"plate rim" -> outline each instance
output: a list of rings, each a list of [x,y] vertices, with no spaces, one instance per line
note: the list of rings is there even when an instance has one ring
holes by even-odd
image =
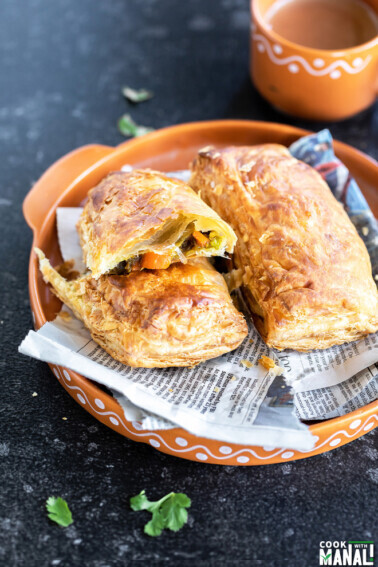
[[[33,249],[38,236],[42,234],[50,219],[55,213],[59,203],[74,185],[90,171],[104,164],[107,160],[133,147],[144,146],[150,142],[158,140],[162,135],[197,131],[210,130],[244,128],[248,131],[258,128],[262,128],[268,131],[280,131],[290,135],[305,135],[313,132],[298,127],[279,123],[259,121],[225,119],[217,120],[190,122],[162,128],[140,138],[135,138],[121,143],[114,147],[97,144],[84,145],[66,154],[51,165],[36,183],[26,196],[23,203],[23,210],[24,216],[33,232],[33,240],[29,264],[29,290],[33,316],[37,314],[37,327],[43,322],[47,321],[35,287],[36,281],[36,261]],[[80,158],[80,153],[84,151],[90,152],[103,150],[104,155],[95,161],[78,175],[63,191],[58,193],[54,202],[47,212],[41,225],[35,226],[30,221],[28,210],[30,203],[30,196],[34,190],[34,195],[38,194],[38,186],[45,176],[55,167],[64,165],[71,158]],[[325,436],[328,430],[333,430],[335,425],[345,427],[360,420],[365,416],[369,417],[374,416],[376,423],[369,431],[373,430],[378,424],[378,414],[374,415],[374,411],[378,408],[378,400],[345,415],[309,425],[311,432],[321,438]],[[81,391],[80,385],[97,399],[102,396],[107,398],[105,402],[116,404],[122,413],[122,409],[114,398],[99,388],[97,384],[78,373],[63,368],[60,376],[65,376],[64,371],[77,385]],[[334,140],[337,154],[338,147],[351,156],[359,158],[369,167],[378,168],[378,162],[363,152],[341,141]],[[285,452],[294,452],[292,457],[285,459],[285,462],[311,456],[323,451],[317,451],[316,445],[313,450],[304,456],[293,455],[298,452],[290,449],[281,449]],[[195,436],[178,427],[170,431],[184,432],[186,437],[191,437],[208,443],[215,441]],[[57,376],[65,388],[75,400],[81,402],[70,389],[70,386]],[[263,463],[259,462],[242,463],[238,462],[231,462],[231,457],[221,464],[247,464],[254,465]],[[259,447],[227,443],[225,444],[246,449],[259,449]],[[104,423],[127,437],[134,438],[108,423]],[[346,443],[341,442],[325,450],[331,450]],[[269,459],[264,465],[281,461],[273,459]],[[155,431],[144,430],[145,435],[153,435]],[[155,446],[156,449],[173,454],[172,452]],[[87,406],[86,408],[94,417],[98,418]],[[50,365],[54,372],[56,365]],[[193,460],[202,460],[189,457],[184,457]],[[351,436],[357,439],[357,434]],[[210,459],[208,462],[215,462]]]

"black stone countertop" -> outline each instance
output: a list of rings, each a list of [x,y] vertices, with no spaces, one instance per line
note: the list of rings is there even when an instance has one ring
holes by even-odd
[[[111,567],[121,565],[154,565],[164,561],[184,565],[261,565],[310,567],[317,565],[320,540],[377,539],[376,500],[378,479],[376,431],[348,445],[307,460],[265,467],[239,468],[205,465],[166,456],[143,444],[131,442],[97,422],[66,394],[46,365],[19,355],[16,348],[32,325],[27,288],[27,271],[31,234],[22,217],[21,204],[31,185],[52,162],[75,147],[92,142],[115,145],[123,141],[115,126],[119,116],[128,110],[139,123],[157,128],[186,121],[234,117],[286,122],[315,129],[325,126],[292,120],[277,113],[253,90],[248,77],[248,42],[249,16],[247,0],[2,0],[0,7],[0,133],[1,155],[0,234],[2,251],[0,316],[2,389],[0,409],[0,566]],[[131,512],[127,500],[144,488],[153,500],[172,490],[186,492],[192,499],[189,524],[177,534],[169,532],[156,539],[145,537],[142,530],[148,514]],[[378,158],[378,107],[348,121],[330,126],[334,136]],[[43,505],[49,495],[60,495],[68,500],[76,522],[64,530],[48,521]],[[127,104],[119,91],[124,84],[153,89],[156,98],[133,108]]]

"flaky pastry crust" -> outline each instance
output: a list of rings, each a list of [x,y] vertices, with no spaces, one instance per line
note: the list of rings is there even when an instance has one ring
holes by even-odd
[[[87,202],[77,225],[85,262],[95,278],[116,268],[120,263],[152,251],[157,254],[176,253],[186,256],[204,256],[221,255],[227,252],[232,252],[237,238],[232,229],[215,212],[211,210],[191,188],[181,181],[167,177],[160,172],[149,170],[134,170],[130,172],[117,172],[111,173],[89,192]],[[210,233],[212,230],[217,236],[217,248],[207,247],[198,247],[194,250],[180,252],[180,244],[194,231]],[[178,255],[174,261],[181,260]]]
[[[272,144],[250,147],[233,147],[200,151],[193,163],[190,184],[212,208],[231,224],[238,237],[234,257],[235,268],[242,270],[243,291],[252,311],[256,326],[267,344],[280,350],[288,348],[300,351],[325,348],[355,340],[378,330],[378,297],[367,250],[342,206],[333,196],[328,186],[314,169],[292,157],[285,146]]]
[[[166,270],[145,270],[123,275],[102,276],[96,280],[90,274],[71,281],[66,280],[53,268],[40,250],[36,249],[44,280],[51,285],[54,292],[88,328],[93,339],[116,360],[133,367],[153,367],[192,366],[237,348],[247,334],[247,326],[243,316],[234,306],[223,278],[211,265],[206,258],[195,258],[184,264],[173,264]]]

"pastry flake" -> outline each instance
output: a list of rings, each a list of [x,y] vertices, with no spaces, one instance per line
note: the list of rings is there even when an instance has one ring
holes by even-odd
[[[274,360],[267,356],[264,355],[259,359],[258,363],[269,372],[269,375],[274,376],[274,377],[282,375],[284,373],[284,369],[277,365]]]

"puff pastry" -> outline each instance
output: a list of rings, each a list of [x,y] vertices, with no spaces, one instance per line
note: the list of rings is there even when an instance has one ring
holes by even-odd
[[[71,281],[64,278],[53,268],[40,250],[36,249],[39,259],[41,271],[46,282],[50,283],[54,292],[88,328],[94,340],[116,360],[133,367],[154,367],[191,366],[235,349],[247,335],[247,326],[243,316],[234,306],[223,278],[211,265],[207,259],[202,257],[189,260],[187,264],[175,263],[165,270],[150,270],[136,271],[126,275],[102,276],[96,280],[89,273]]]
[[[134,170],[130,172],[115,172],[110,174],[89,192],[88,199],[77,226],[86,264],[95,278],[115,270],[118,274],[146,268],[166,268],[172,263],[196,256],[224,255],[225,252],[232,252],[237,238],[232,229],[214,211],[209,208],[191,188],[181,181],[170,178],[159,172],[150,170]]]
[[[340,203],[336,201],[327,185],[313,168],[293,158],[285,147],[273,144],[251,147],[231,147],[219,150],[207,149],[201,150],[193,163],[190,184],[234,229],[238,237],[234,258],[235,267],[242,273],[242,288],[253,314],[256,326],[268,345],[280,350],[289,348],[301,351],[320,349],[355,340],[378,330],[378,297],[367,250]]]

